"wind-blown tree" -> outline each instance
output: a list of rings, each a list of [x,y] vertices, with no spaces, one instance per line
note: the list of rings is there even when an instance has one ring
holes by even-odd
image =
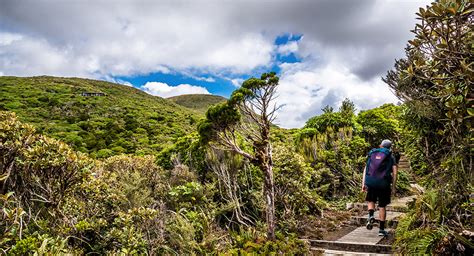
[[[240,88],[233,92],[230,98],[227,102],[209,108],[206,114],[206,118],[198,127],[202,142],[209,143],[211,147],[227,151],[231,151],[243,156],[256,166],[263,172],[264,180],[264,195],[266,203],[266,213],[267,233],[268,239],[275,240],[275,200],[272,153],[272,147],[270,141],[270,131],[272,123],[276,117],[277,108],[274,102],[276,95],[276,90],[279,79],[274,72],[262,74],[260,78],[251,78],[245,81]]]

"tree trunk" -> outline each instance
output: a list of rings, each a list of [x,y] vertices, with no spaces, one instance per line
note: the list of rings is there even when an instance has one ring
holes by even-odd
[[[267,238],[270,240],[275,240],[275,197],[274,186],[273,173],[272,164],[270,160],[268,163],[262,166],[262,170],[264,173],[264,193],[266,201],[266,212],[267,234]]]

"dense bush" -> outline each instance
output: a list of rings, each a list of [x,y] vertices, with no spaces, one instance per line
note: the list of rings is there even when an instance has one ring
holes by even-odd
[[[1,111],[0,134],[2,196],[0,202],[2,209],[0,229],[0,248],[5,252],[15,255],[34,252],[50,254],[65,253],[94,253],[155,254],[176,252],[183,253],[210,252],[218,242],[214,232],[222,232],[213,222],[213,215],[206,194],[209,189],[196,182],[196,176],[182,166],[177,166],[172,170],[166,172],[156,165],[154,157],[115,156],[102,161],[94,161],[81,154],[77,154],[65,144],[41,135],[37,135],[33,127],[20,123],[14,114]]]
[[[378,147],[380,143],[383,139],[389,139],[393,142],[397,143],[399,139],[400,128],[399,127],[399,116],[400,108],[392,104],[385,104],[383,106],[369,110],[362,111],[358,114],[356,119],[358,123],[363,127],[361,132],[363,136],[372,148]]]
[[[398,242],[406,252],[417,251],[425,253],[456,254],[472,254],[474,236],[463,237],[459,234],[469,233],[472,228],[472,220],[464,218],[472,215],[472,208],[465,207],[472,201],[473,188],[472,184],[473,174],[473,139],[472,135],[474,112],[472,108],[474,101],[472,86],[474,77],[472,68],[473,58],[474,35],[472,28],[474,17],[474,5],[472,1],[458,0],[435,1],[425,8],[421,8],[417,14],[420,23],[415,26],[413,38],[406,48],[406,58],[396,61],[394,70],[388,72],[385,80],[401,99],[405,101],[406,106],[403,117],[412,149],[407,151],[414,160],[415,164],[420,167],[419,174],[424,175],[425,183],[431,191],[419,200],[414,210],[414,215],[418,217],[423,216],[422,221],[406,219],[406,224],[399,229]]]

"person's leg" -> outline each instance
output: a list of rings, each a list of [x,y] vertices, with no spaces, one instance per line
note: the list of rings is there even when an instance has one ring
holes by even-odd
[[[369,215],[367,221],[366,228],[370,230],[371,230],[375,221],[374,215],[375,209],[375,202],[377,201],[376,194],[375,194],[373,189],[368,188],[366,199],[368,205],[368,209]]]
[[[379,216],[380,230],[384,230],[385,229],[386,213],[386,208],[384,207],[379,207]]]
[[[379,220],[380,218],[379,235],[382,236],[387,236],[388,233],[385,231],[386,217],[386,206],[390,203],[390,199],[391,193],[390,188],[379,191],[381,192],[379,200]]]
[[[380,221],[385,221],[386,219],[386,208],[384,207],[379,207],[379,217]]]
[[[375,202],[371,201],[369,201],[368,204],[368,209],[369,211],[373,210],[374,212],[375,208]]]

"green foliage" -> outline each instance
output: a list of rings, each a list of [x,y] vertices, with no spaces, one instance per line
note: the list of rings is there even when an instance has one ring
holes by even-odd
[[[296,149],[312,167],[316,170],[318,178],[313,180],[313,186],[321,196],[327,199],[335,199],[341,197],[353,197],[357,196],[361,179],[362,169],[365,163],[367,151],[370,149],[368,141],[380,143],[382,137],[389,136],[393,137],[397,135],[398,127],[397,117],[393,113],[397,107],[388,104],[372,110],[362,111],[359,115],[355,116],[355,105],[348,99],[344,99],[337,113],[332,108],[326,107],[321,115],[310,118],[303,129],[297,131],[295,135]]]
[[[31,126],[20,123],[14,113],[0,111],[0,155],[1,153],[0,164],[3,189],[2,193],[13,192],[14,197],[18,200],[20,207],[35,211],[43,207],[50,208],[49,214],[56,215],[59,207],[64,203],[64,199],[68,197],[81,182],[90,169],[91,162],[82,154],[74,152],[70,147],[63,143],[53,139],[40,135],[35,134],[35,129]]]
[[[222,103],[218,105],[212,106],[207,110],[206,115],[206,120],[199,124],[198,129],[202,142],[208,142],[213,139],[215,139],[218,133],[230,128],[234,126],[241,121],[241,115],[236,106],[237,105]]]
[[[310,118],[306,123],[305,128],[307,132],[311,132],[311,129],[314,129],[319,132],[323,133],[329,128],[337,130],[344,127],[355,127],[355,119],[354,121],[355,113],[355,107],[353,102],[346,98],[341,104],[338,112],[334,112],[334,108],[327,106],[322,110],[323,114]]]
[[[167,147],[160,152],[157,156],[156,161],[159,165],[168,170],[172,169],[175,164],[173,161],[178,161],[183,164],[191,167],[199,172],[198,174],[203,181],[206,177],[207,171],[205,160],[205,154],[206,148],[200,142],[200,136],[196,133],[192,133],[178,139],[175,143]]]
[[[206,114],[206,119],[199,125],[198,130],[203,145],[210,145],[215,148],[217,147],[241,155],[249,161],[263,173],[264,181],[263,191],[266,202],[266,221],[268,232],[268,238],[273,241],[275,237],[275,221],[274,186],[272,165],[273,165],[271,150],[270,132],[277,108],[272,108],[275,98],[275,92],[279,79],[274,72],[262,74],[260,78],[252,78],[245,80],[241,87],[233,92],[229,100],[224,103],[209,108]],[[251,145],[251,149],[243,147]]]
[[[295,234],[290,234],[284,235],[277,232],[275,241],[269,241],[265,239],[264,234],[254,229],[243,229],[239,232],[232,233],[233,249],[226,252],[226,254],[235,255],[269,255],[278,254],[305,255],[309,253],[309,245],[296,237]]]
[[[307,128],[303,129],[301,133],[296,134],[296,150],[305,157],[305,161],[309,162],[314,169],[317,170],[317,179],[313,180],[313,186],[318,192],[318,194],[328,199],[343,196],[355,196],[360,185],[362,170],[365,163],[368,145],[363,138],[353,135],[353,127],[345,127],[335,131],[330,127],[323,133],[318,132],[314,133]]]
[[[414,39],[409,41],[406,50],[406,58],[396,61],[394,70],[389,72],[384,80],[406,104],[402,117],[402,124],[406,131],[403,135],[411,145],[406,143],[405,147],[415,166],[420,168],[417,174],[425,176],[426,184],[432,191],[423,197],[415,209],[418,218],[422,218],[423,222],[411,222],[411,226],[403,230],[406,237],[400,240],[400,244],[406,242],[407,246],[415,247],[412,242],[413,238],[420,237],[420,251],[430,253],[458,254],[466,252],[468,242],[458,234],[464,230],[472,230],[472,221],[459,216],[472,215],[472,211],[463,207],[469,200],[469,196],[472,192],[472,129],[474,96],[472,89],[474,74],[473,65],[474,35],[472,28],[474,17],[474,5],[472,1],[458,0],[444,0],[434,2],[425,8],[421,8],[417,14],[421,22],[414,27]],[[470,249],[472,254],[472,238]]]
[[[287,220],[297,218],[306,215],[316,215],[320,213],[325,204],[312,186],[314,181],[318,179],[318,173],[305,162],[303,157],[293,151],[292,148],[277,144],[274,149],[274,163],[275,183],[276,205],[277,211],[280,211],[281,218]]]
[[[438,169],[439,163],[452,153],[456,155],[469,155],[469,146],[471,142],[472,117],[469,113],[468,109],[473,103],[471,86],[473,82],[472,56],[474,36],[471,28],[473,17],[473,5],[471,1],[440,1],[421,9],[417,15],[424,22],[416,25],[414,32],[415,38],[409,42],[406,52],[406,59],[399,60],[395,65],[395,70],[389,72],[385,80],[406,103],[409,110],[406,114],[411,132],[423,138],[418,146],[425,155],[432,169]],[[465,174],[466,169],[459,166],[457,170],[462,170]],[[452,152],[452,148],[456,148],[456,152]],[[469,162],[466,157],[464,164]]]
[[[470,255],[474,250],[473,243],[469,237],[463,237],[462,234],[458,234],[450,229],[448,225],[439,225],[445,222],[449,212],[454,210],[450,207],[456,206],[456,202],[446,198],[446,193],[441,193],[435,190],[428,190],[422,197],[417,199],[416,203],[410,212],[401,219],[396,230],[396,238],[395,245],[405,254],[455,254]],[[459,221],[466,221],[464,213]]]
[[[362,126],[362,133],[367,142],[374,148],[378,147],[383,139],[389,139],[393,142],[397,144],[400,130],[398,121],[399,117],[400,108],[392,104],[386,104],[382,106],[370,110],[362,111],[358,114],[356,119],[358,123]]]
[[[108,184],[111,189],[111,193],[118,195],[122,195],[126,200],[127,209],[137,208],[141,206],[151,206],[155,200],[161,196],[165,196],[163,191],[167,188],[164,182],[165,173],[160,167],[156,165],[154,157],[150,156],[145,156],[141,157],[120,155],[109,158],[96,167],[95,170],[99,178]]]
[[[173,207],[179,209],[182,208],[191,208],[200,202],[205,201],[206,199],[204,193],[203,188],[201,184],[196,182],[189,182],[185,184],[173,187],[168,194],[169,194],[171,202],[172,201],[176,203],[180,205]]]
[[[42,235],[35,233],[27,237],[20,240],[8,251],[8,255],[25,255],[33,253],[37,255],[55,255],[67,253],[72,251],[67,249],[67,245],[68,239],[64,239],[60,237],[51,237],[47,234]]]
[[[397,175],[397,179],[396,188],[397,194],[402,195],[408,195],[410,191],[410,173],[403,169],[398,169]]]
[[[0,76],[0,110],[14,111],[22,121],[31,124],[42,133],[51,137],[61,139],[78,151],[89,153],[91,157],[103,158],[122,153],[129,153],[141,155],[156,153],[193,129],[200,116],[197,112],[182,107],[168,100],[150,95],[135,88],[106,82],[75,78],[37,77],[24,78]],[[107,96],[80,96],[84,92],[103,92]]]
[[[339,109],[339,113],[341,113],[344,118],[348,119],[352,119],[355,115],[355,113],[356,109],[354,103],[347,98],[343,100]]]
[[[207,210],[205,215],[201,209],[213,208],[206,195],[209,186],[203,186],[195,181],[195,177],[182,166],[177,166],[168,173],[156,165],[154,157],[148,156],[116,156],[100,161],[92,161],[85,156],[74,152],[65,144],[44,136],[36,134],[33,127],[19,122],[14,114],[0,111],[2,118],[0,123],[1,179],[3,190],[0,199],[2,210],[0,225],[0,248],[9,254],[20,255],[36,253],[41,254],[61,254],[65,253],[82,254],[94,253],[105,254],[160,254],[174,252],[184,253],[211,252],[214,245],[224,248],[215,236],[219,228],[212,224],[212,211]],[[172,210],[178,210],[184,214],[175,214]],[[187,227],[193,227],[191,234]]]
[[[198,111],[200,113],[205,114],[205,113],[209,107],[226,101],[226,98],[219,96],[214,95],[198,94],[187,94],[189,95],[184,95],[176,96],[168,98],[170,100],[174,102],[179,105]]]
[[[210,107],[206,113],[206,120],[200,123],[198,129],[202,142],[206,143],[212,140],[218,140],[217,135],[222,132],[234,129],[236,125],[240,123],[242,116],[239,106],[240,106],[246,102],[254,100],[256,98],[261,97],[260,91],[270,88],[270,91],[277,86],[279,78],[274,73],[263,73],[260,79],[256,78],[252,78],[245,80],[241,87],[233,92],[229,100],[223,103]],[[271,98],[271,95],[266,96]]]
[[[338,112],[326,112],[321,115],[310,118],[306,123],[305,128],[311,128],[315,129],[319,132],[325,132],[328,128],[337,129],[344,127],[350,126],[354,125],[352,119],[347,119],[342,113]]]

